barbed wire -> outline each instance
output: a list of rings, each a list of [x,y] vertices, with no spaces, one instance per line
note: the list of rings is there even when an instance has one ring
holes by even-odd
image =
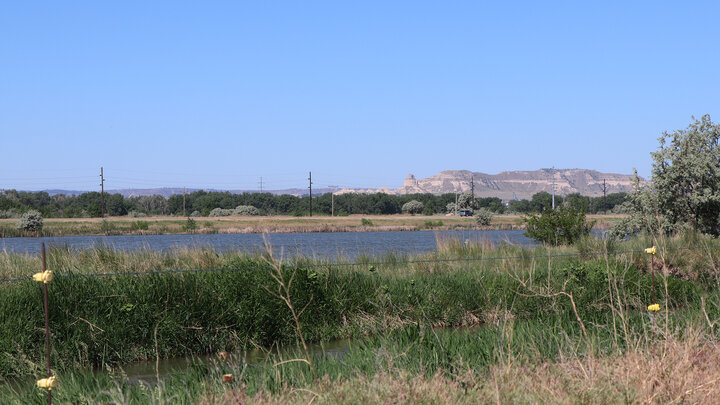
[[[644,248],[639,250],[607,251],[595,251],[561,254],[527,255],[485,257],[460,257],[441,259],[428,259],[385,261],[368,261],[344,263],[322,263],[293,265],[289,267],[299,269],[307,269],[341,267],[374,266],[387,266],[438,263],[472,262],[515,260],[527,260],[605,255],[614,256],[630,253],[645,253]],[[204,269],[176,269],[121,272],[87,273],[54,274],[54,278],[88,278],[122,276],[151,275],[215,272],[250,271],[255,270],[273,270],[273,265],[261,266],[223,267]],[[664,248],[661,251],[676,251],[720,248],[720,245],[707,245],[703,246]],[[0,283],[6,283],[32,280],[32,276],[19,277],[0,279]]]

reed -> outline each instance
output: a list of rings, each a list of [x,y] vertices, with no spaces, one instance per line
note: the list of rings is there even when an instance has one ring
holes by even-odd
[[[281,264],[268,255],[219,254],[210,250],[188,250],[164,253],[145,251],[128,253],[103,247],[84,251],[51,249],[47,265],[58,274],[50,289],[50,323],[54,335],[52,357],[59,370],[116,366],[141,359],[241,350],[249,345],[268,346],[300,343],[298,329],[309,343],[341,338],[380,335],[408,327],[423,325],[438,328],[480,325],[504,311],[516,319],[537,319],[559,315],[602,323],[617,304],[608,293],[608,278],[618,285],[623,297],[622,311],[643,311],[651,299],[651,280],[647,270],[647,259],[638,265],[635,253],[605,258],[596,256],[547,258],[542,255],[568,253],[570,248],[546,249],[448,241],[433,254],[407,258],[388,255],[373,262],[335,266],[317,259],[298,258]],[[0,346],[7,348],[0,360],[0,376],[6,379],[33,375],[41,362],[41,310],[40,289],[30,281],[0,284]],[[696,281],[670,275],[666,280],[666,288],[656,290],[658,300],[666,299],[672,309],[697,306],[704,288]],[[40,267],[37,257],[2,253],[5,276],[30,275]],[[136,271],[210,269],[222,271],[191,271],[186,273],[132,274]],[[442,261],[453,256],[468,258],[514,257],[510,260]],[[276,293],[280,274],[283,280],[294,280],[280,296]],[[283,297],[290,298],[297,311],[294,317]],[[561,295],[549,296],[560,290],[572,295],[572,301]],[[112,272],[113,276],[85,277],[90,274]]]

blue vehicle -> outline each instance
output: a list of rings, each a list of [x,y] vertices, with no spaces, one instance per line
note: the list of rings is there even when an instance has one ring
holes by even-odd
[[[475,213],[471,210],[461,210],[459,213],[460,216],[473,216],[474,214]]]

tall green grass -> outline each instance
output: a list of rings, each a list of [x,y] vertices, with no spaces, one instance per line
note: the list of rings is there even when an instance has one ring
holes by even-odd
[[[383,335],[410,327],[448,328],[486,324],[501,318],[536,320],[557,317],[573,320],[582,319],[587,325],[607,322],[608,314],[625,316],[645,309],[652,299],[651,282],[646,260],[634,254],[607,256],[535,258],[547,254],[558,255],[573,251],[569,248],[548,249],[447,241],[434,253],[407,261],[385,256],[383,263],[340,267],[304,258],[283,265],[266,256],[223,255],[207,250],[166,253],[140,252],[130,253],[104,248],[81,252],[64,249],[50,250],[48,266],[59,275],[50,286],[50,325],[52,333],[52,361],[58,371],[80,368],[113,367],[137,360],[239,350],[255,345],[263,346],[299,344],[292,312],[280,297],[272,269],[277,267],[288,282],[289,297],[297,313],[304,337],[312,342],[373,335]],[[29,281],[0,284],[0,346],[5,349],[0,361],[0,375],[4,379],[37,375],[42,369],[43,317],[40,285]],[[704,287],[696,281],[670,274],[665,285],[658,278],[655,293],[657,302],[666,301],[674,309],[697,306]],[[7,275],[28,275],[40,268],[39,258],[4,253],[1,259]],[[85,277],[100,272],[126,273],[141,270],[184,269],[221,268],[225,271]],[[452,257],[486,258],[506,256],[513,260],[436,261]]]
[[[297,390],[317,390],[318,386],[338,385],[344,382],[381,375],[387,380],[441,377],[458,385],[474,398],[472,391],[481,389],[481,381],[486,380],[495,368],[516,369],[522,374],[545,362],[562,362],[571,359],[621,355],[625,351],[643,351],[670,339],[683,339],[700,329],[707,339],[717,339],[717,332],[703,322],[704,313],[696,306],[672,312],[666,321],[662,315],[649,316],[638,312],[627,318],[626,327],[629,333],[619,345],[612,330],[610,315],[596,319],[597,323],[588,325],[590,346],[585,344],[585,338],[573,316],[565,314],[519,319],[510,315],[489,321],[482,327],[458,330],[436,329],[425,321],[351,342],[347,350],[338,354],[316,354],[312,359],[314,373],[303,363],[291,361],[305,356],[300,350],[271,356],[261,363],[247,363],[241,352],[228,358],[193,365],[163,378],[157,384],[127,380],[119,369],[111,373],[67,372],[60,375],[61,385],[54,395],[59,403],[162,403],[185,404],[208,403],[236,403],[237,394],[249,399],[261,392],[266,397],[276,395],[281,403],[292,399]],[[42,404],[46,399],[43,392],[36,389],[29,383],[0,386],[0,400],[4,403]],[[625,391],[627,381],[613,381],[594,394],[602,402],[632,399],[637,393]],[[719,296],[715,293],[708,301],[709,316],[717,320]],[[338,397],[352,403],[363,397],[363,393],[350,391]],[[222,382],[222,374],[233,374],[235,381],[231,384]],[[373,388],[381,390],[392,381],[385,381]],[[696,364],[701,364],[703,359],[691,359]]]

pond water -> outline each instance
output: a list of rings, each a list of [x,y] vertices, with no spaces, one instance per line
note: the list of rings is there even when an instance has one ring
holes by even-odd
[[[175,372],[185,370],[193,364],[201,363],[211,366],[221,366],[226,360],[236,364],[258,365],[268,361],[275,361],[282,359],[297,358],[301,350],[301,346],[292,345],[279,350],[277,348],[268,350],[254,348],[245,352],[180,357],[155,360],[142,361],[136,362],[120,367],[129,381],[146,381],[151,382],[156,381],[158,376],[163,377]],[[343,357],[349,349],[351,341],[346,339],[320,343],[308,344],[308,351],[311,356],[334,357]],[[99,373],[105,373],[105,370],[98,370]],[[220,356],[226,355],[225,360]]]
[[[536,242],[524,236],[524,230],[490,230],[488,231],[401,231],[322,233],[273,233],[265,235],[275,254],[290,257],[299,255],[327,259],[340,257],[353,258],[363,255],[375,257],[390,253],[398,255],[410,255],[429,252],[436,249],[438,240],[451,239],[455,238],[461,241],[484,241],[529,246]],[[128,251],[144,249],[165,252],[181,249],[194,248],[211,248],[218,251],[240,251],[248,253],[265,250],[264,236],[260,234],[173,234],[167,235],[80,236],[49,237],[35,238],[0,238],[0,250],[19,253],[40,253],[42,241],[47,247],[56,246],[77,249],[86,249],[102,246]]]

